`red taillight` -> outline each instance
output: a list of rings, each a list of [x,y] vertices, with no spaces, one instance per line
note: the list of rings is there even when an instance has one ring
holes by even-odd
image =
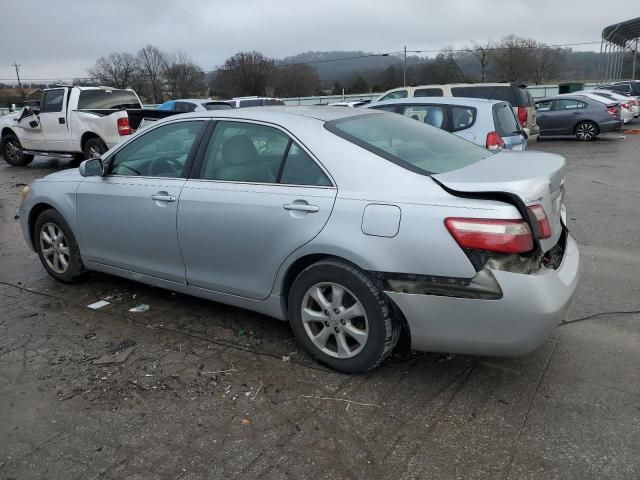
[[[631,99],[630,101],[631,105],[636,106],[638,106],[638,101],[635,99]]]
[[[524,253],[533,249],[533,241],[529,225],[521,220],[507,220],[464,218],[445,218],[445,225],[460,247],[464,248],[504,253]]]
[[[522,107],[518,107],[517,114],[518,119],[522,127],[526,127],[528,119],[528,109],[529,108],[525,107],[520,106]]]
[[[627,109],[629,109],[629,105],[626,103],[621,103],[620,106],[621,108],[629,110]]]
[[[487,134],[486,143],[486,148],[492,150],[498,150],[504,148],[505,144],[502,138],[498,133],[494,131]]]
[[[534,214],[538,224],[540,232],[540,239],[550,238],[552,233],[550,225],[549,220],[544,209],[541,205],[534,205],[527,208]]]
[[[612,115],[617,116],[619,115],[619,110],[618,108],[614,106],[609,106],[611,107],[607,107],[607,112]]]
[[[117,121],[117,126],[119,135],[123,136],[126,135],[130,135],[132,132],[129,122],[129,118],[119,118]]]

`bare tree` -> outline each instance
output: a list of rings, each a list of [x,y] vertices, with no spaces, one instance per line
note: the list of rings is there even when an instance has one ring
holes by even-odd
[[[535,55],[538,44],[535,40],[527,38],[518,37],[514,35],[507,35],[495,44],[491,52],[490,58],[494,65],[497,78],[502,81],[517,82],[525,81],[532,78],[533,74],[535,59]]]
[[[466,52],[477,60],[479,64],[480,68],[480,81],[485,82],[487,78],[491,57],[490,53],[493,45],[490,41],[488,41],[482,44],[474,42],[471,47],[467,48]]]
[[[296,64],[294,65],[288,65],[275,68],[272,82],[277,96],[284,97],[299,97],[317,94],[320,89],[320,80],[314,68],[308,65],[302,64]]]
[[[207,89],[204,71],[185,53],[180,51],[175,54],[167,56],[167,60],[164,67],[163,72],[166,83],[167,90],[171,97],[176,98],[183,98],[204,95]]]
[[[551,48],[541,44],[535,51],[533,59],[533,78],[532,78],[536,85],[540,85],[551,76],[555,74],[557,68],[562,62],[562,60],[565,56],[565,52],[559,48]]]
[[[134,55],[127,53],[113,53],[107,56],[99,58],[93,68],[89,70],[89,75],[100,84],[111,86],[117,88],[126,88],[131,86],[139,74],[139,67],[138,60]]]
[[[162,101],[165,82],[164,74],[167,62],[167,54],[156,47],[150,44],[138,51],[137,56],[140,70],[143,77],[142,82],[143,88],[142,93],[154,103],[158,103]]]
[[[274,68],[274,61],[265,57],[260,52],[254,51],[248,52],[239,52],[227,59],[219,70],[216,79],[216,91],[224,95],[230,96],[247,95],[264,95],[272,76]]]

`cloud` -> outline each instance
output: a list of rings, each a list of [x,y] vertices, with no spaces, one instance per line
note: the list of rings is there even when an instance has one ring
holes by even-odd
[[[509,33],[530,37],[550,44],[598,41],[603,27],[627,18],[617,9],[605,9],[599,1],[513,0],[509,2],[498,0],[404,0],[396,2],[377,0],[325,0],[314,2],[295,0],[238,0],[234,2],[205,0],[178,1],[162,0],[111,0],[107,2],[60,0],[53,2],[22,0],[5,3],[2,7],[3,19],[0,31],[0,78],[13,78],[15,73],[10,65],[15,61],[22,65],[21,71],[23,78],[84,76],[97,58],[115,51],[135,52],[144,45],[152,44],[169,51],[184,50],[206,70],[213,69],[238,50],[256,50],[277,58],[311,50],[360,50],[368,52],[400,51],[406,44],[409,49],[433,50],[448,46],[460,47],[474,41],[495,40]],[[598,49],[598,44],[583,49]]]

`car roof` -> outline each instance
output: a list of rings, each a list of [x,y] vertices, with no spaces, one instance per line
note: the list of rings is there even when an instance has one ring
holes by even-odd
[[[343,118],[375,114],[384,114],[384,112],[378,112],[369,110],[338,107],[313,105],[305,106],[286,106],[275,105],[271,106],[264,106],[248,107],[240,109],[220,110],[214,110],[199,112],[186,113],[168,117],[161,121],[174,119],[191,117],[195,118],[218,117],[244,119],[270,122],[281,124],[292,122],[301,117],[318,120],[322,122],[326,122]]]
[[[502,100],[461,97],[412,97],[409,98],[389,100],[385,100],[377,102],[373,102],[366,106],[366,108],[371,108],[375,106],[386,105],[409,104],[427,104],[431,103],[451,105],[476,106],[485,105],[491,105],[503,103],[508,103]]]

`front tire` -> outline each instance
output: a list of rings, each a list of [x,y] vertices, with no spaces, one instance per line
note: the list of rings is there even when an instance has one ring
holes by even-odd
[[[71,229],[60,213],[50,208],[41,213],[36,220],[34,228],[34,243],[42,264],[50,275],[57,280],[66,283],[72,283],[78,280],[85,271],[82,262],[78,245]]]
[[[25,166],[31,163],[34,159],[34,155],[24,153],[21,143],[15,134],[12,133],[2,138],[0,142],[0,153],[4,158],[6,162],[13,166]]]
[[[400,324],[395,317],[393,308],[380,289],[359,269],[342,261],[326,260],[311,265],[301,272],[295,280],[289,294],[288,310],[292,329],[299,343],[317,360],[339,371],[347,373],[365,372],[378,366],[390,355],[399,338]]]
[[[599,133],[599,128],[597,124],[593,122],[589,121],[584,121],[577,124],[575,128],[574,133],[578,141],[591,141],[596,138]]]
[[[91,138],[86,142],[83,150],[85,159],[100,158],[108,149],[106,145],[100,138],[95,137]]]

